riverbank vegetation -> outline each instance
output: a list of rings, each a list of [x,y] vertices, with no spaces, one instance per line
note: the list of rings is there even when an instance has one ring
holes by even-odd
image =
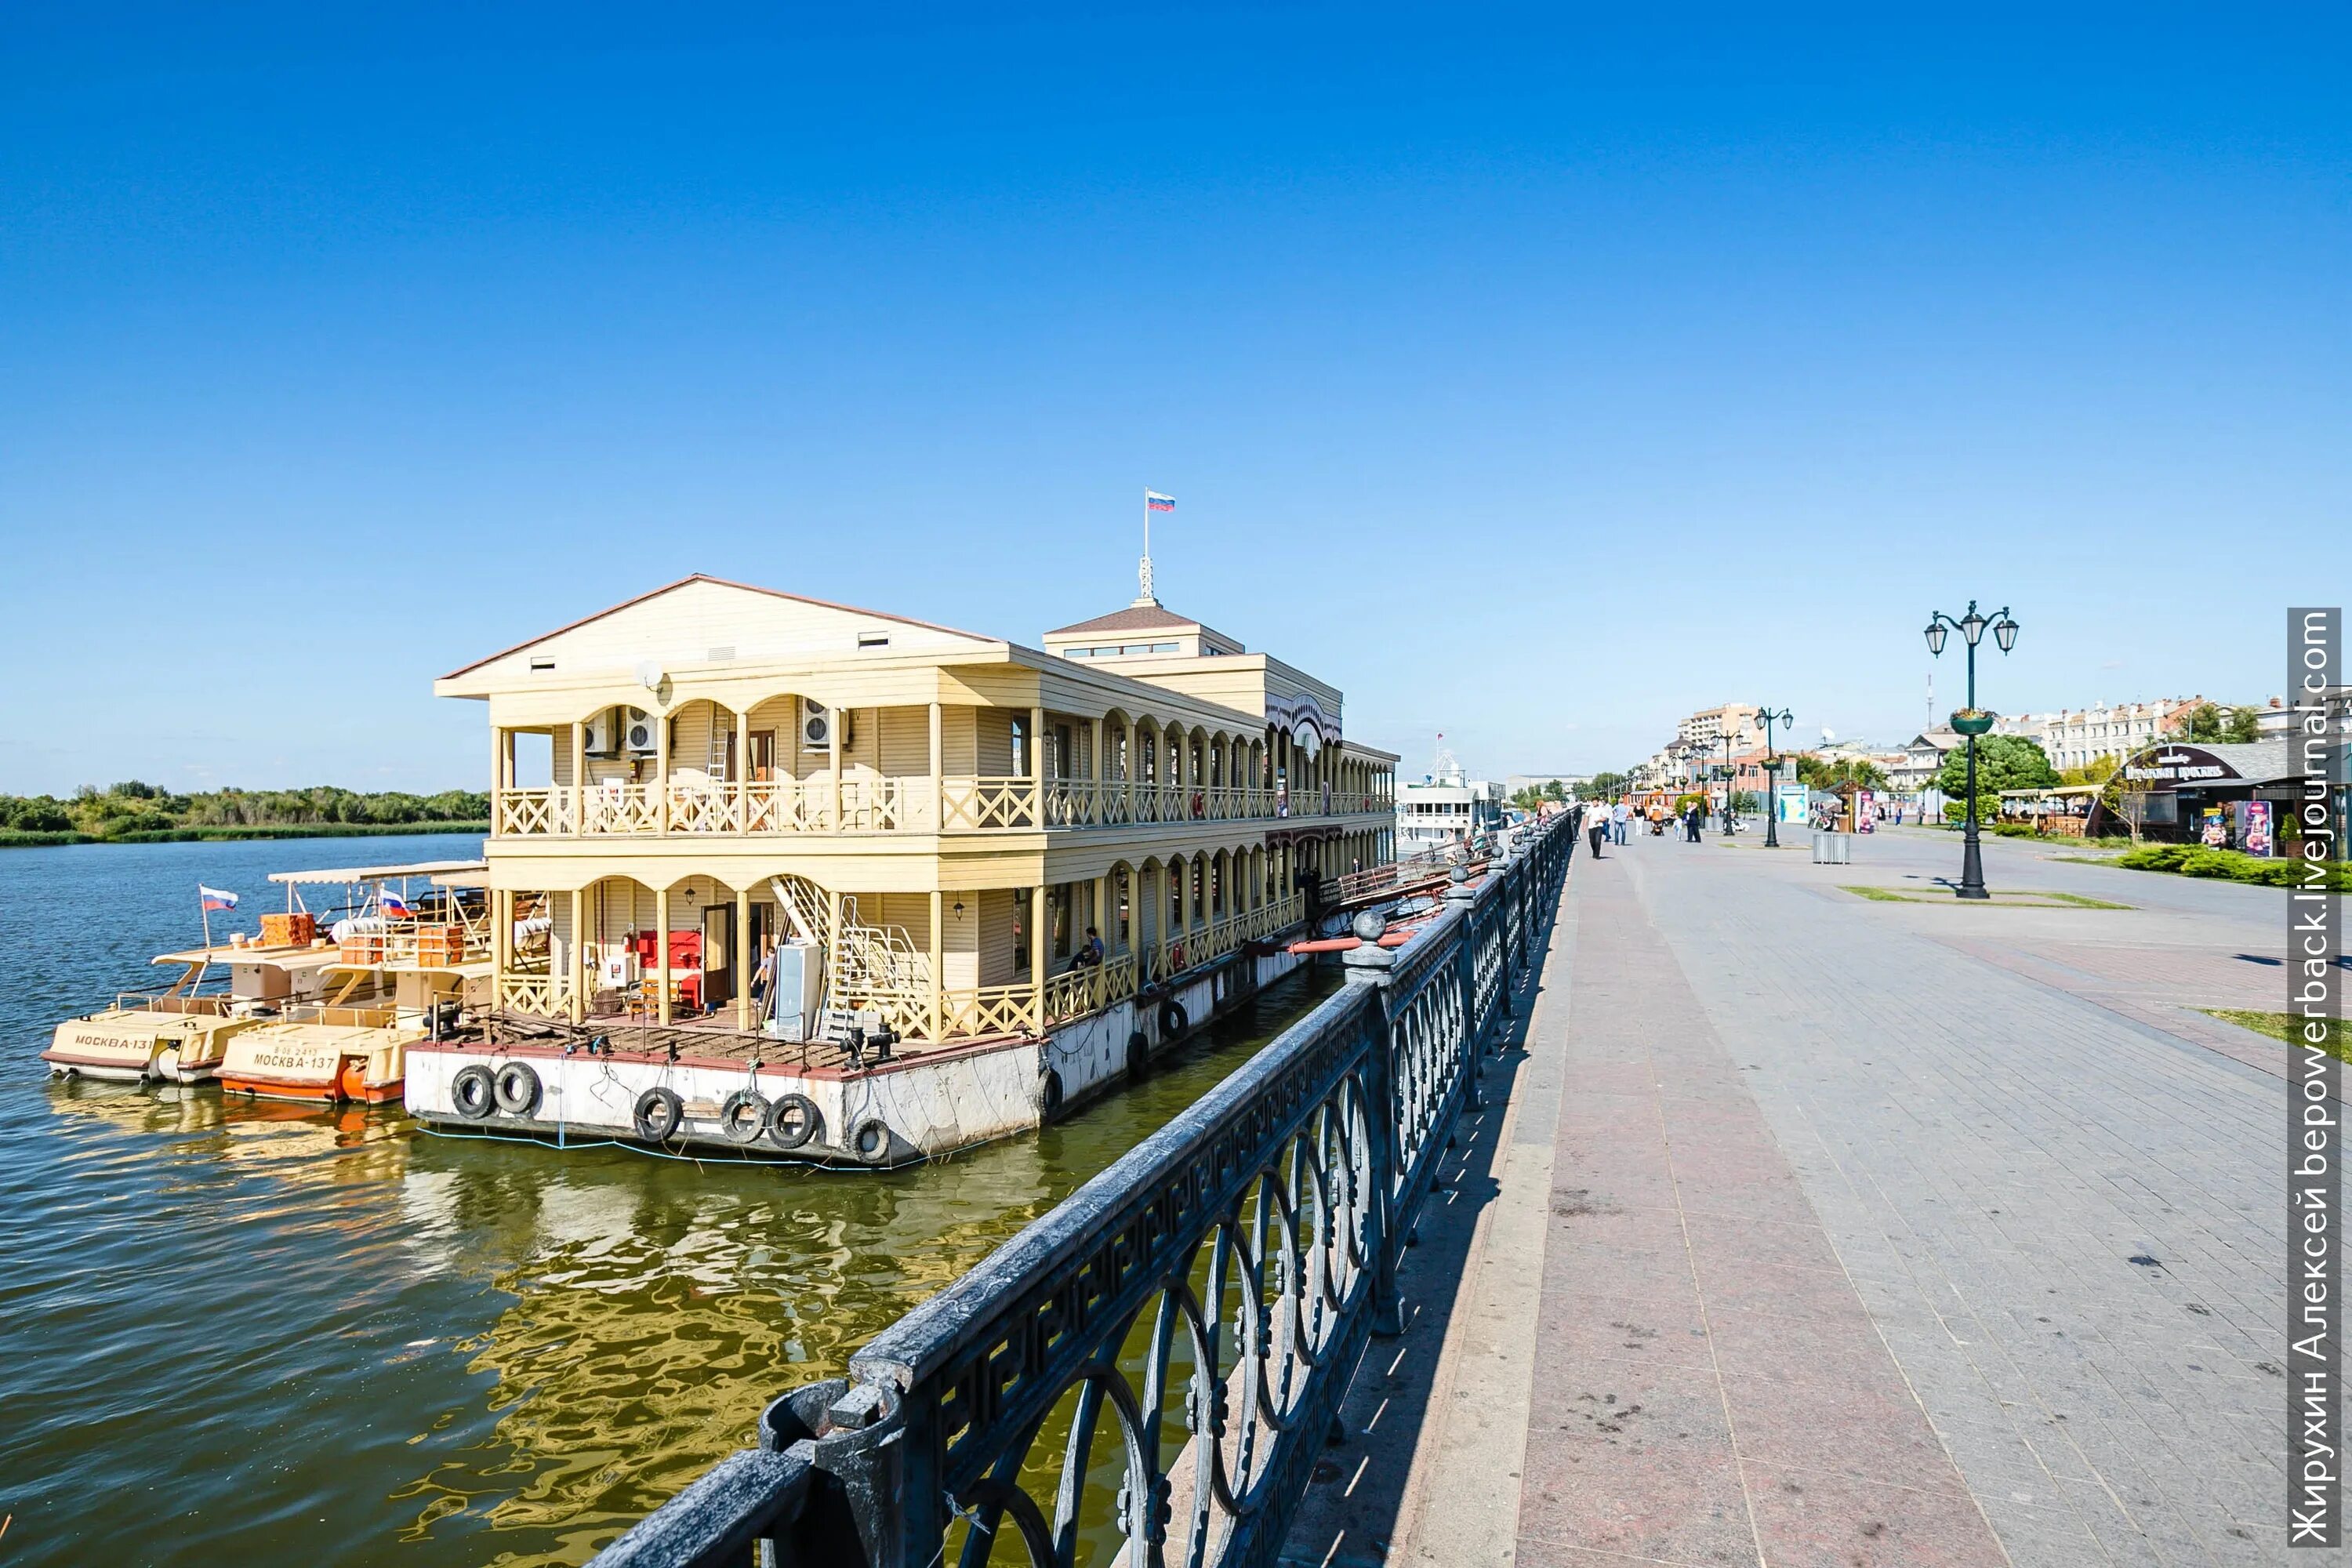
[[[88,785],[70,797],[0,795],[0,847],[487,831],[488,798],[480,792],[446,791],[427,795],[398,792],[361,793],[332,786],[267,791],[234,789],[180,795],[135,779],[102,789]]]

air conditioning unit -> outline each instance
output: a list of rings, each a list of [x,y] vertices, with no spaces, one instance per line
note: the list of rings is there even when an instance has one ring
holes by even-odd
[[[656,721],[642,709],[631,707],[625,710],[625,720],[620,726],[624,749],[632,753],[651,754],[658,750]]]
[[[583,753],[589,757],[608,758],[618,756],[616,710],[607,710],[600,712],[585,722],[583,740]]]
[[[812,700],[803,698],[802,731],[803,748],[814,752],[832,750],[835,711]],[[838,714],[841,723],[840,746],[845,752],[851,745],[854,739],[847,711]]]

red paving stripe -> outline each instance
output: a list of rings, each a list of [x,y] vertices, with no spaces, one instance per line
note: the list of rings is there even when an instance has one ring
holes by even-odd
[[[1574,884],[1578,972],[1570,977],[1569,1036],[1519,1525],[1522,1564],[1677,1563],[2001,1564],[2007,1559],[1869,1316],[1747,1087],[1622,873],[1601,863]]]

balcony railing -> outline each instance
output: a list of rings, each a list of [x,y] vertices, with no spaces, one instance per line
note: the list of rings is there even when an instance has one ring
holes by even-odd
[[[782,1568],[921,1568],[935,1563],[1115,1562],[1225,1568],[1275,1561],[1373,1336],[1405,1331],[1396,1273],[1459,1113],[1478,1104],[1486,1058],[1507,1039],[1515,990],[1535,969],[1575,841],[1565,816],[1538,828],[1474,890],[1457,884],[1443,914],[1394,952],[1379,946],[1376,917],[1360,917],[1364,945],[1345,956],[1349,983],[1188,1109],[851,1357],[848,1375],[785,1394],[761,1418],[758,1447],[728,1458],[595,1559],[600,1568],[711,1568],[756,1561]]]
[[[1168,979],[1188,969],[1215,960],[1252,941],[1263,940],[1305,919],[1304,895],[1292,894],[1254,910],[1229,914],[1186,931],[1172,932],[1153,946],[1150,976],[1154,983]]]
[[[1391,795],[1353,792],[1331,795],[1328,812],[1321,793],[1288,795],[1261,786],[1186,784],[1110,780],[950,776],[938,780],[895,777],[844,777],[836,787],[826,778],[740,782],[614,783],[498,790],[493,802],[493,835],[500,837],[680,836],[700,837],[917,832],[968,833],[1113,826],[1135,823],[1307,819],[1388,813],[1393,809]]]

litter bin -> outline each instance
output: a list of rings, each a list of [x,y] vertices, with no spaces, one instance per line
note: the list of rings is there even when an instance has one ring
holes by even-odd
[[[1835,831],[1815,831],[1812,835],[1812,863],[1823,865],[1846,865],[1851,863],[1852,834]]]

